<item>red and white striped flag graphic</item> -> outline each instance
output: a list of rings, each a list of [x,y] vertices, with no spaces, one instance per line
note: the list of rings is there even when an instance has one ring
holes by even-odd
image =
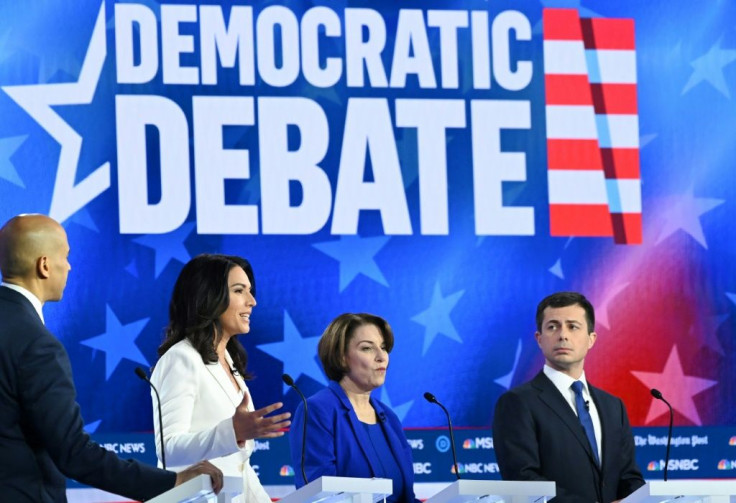
[[[575,9],[543,9],[548,165],[548,185],[550,208],[550,231],[552,236],[613,236],[616,243],[637,244],[642,243],[641,203],[637,104],[636,97],[636,67],[633,19],[581,19]]]

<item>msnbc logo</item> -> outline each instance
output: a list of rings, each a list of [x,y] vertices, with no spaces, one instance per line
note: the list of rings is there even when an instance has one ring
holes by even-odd
[[[287,465],[283,465],[280,470],[279,474],[281,475],[279,476],[285,477],[294,476],[294,471],[291,466]]]
[[[493,441],[491,437],[476,437],[475,439],[471,438],[466,439],[463,443],[463,449],[493,449]]]
[[[736,470],[736,460],[729,460],[723,459],[721,460],[720,460],[717,466],[718,471],[719,470]]]
[[[732,436],[729,440],[728,446],[736,446],[736,436]]]
[[[699,471],[699,458],[685,458],[683,459],[670,459],[667,466],[669,471]],[[651,461],[647,466],[647,471],[659,471],[664,470],[665,464],[664,460],[657,461]]]

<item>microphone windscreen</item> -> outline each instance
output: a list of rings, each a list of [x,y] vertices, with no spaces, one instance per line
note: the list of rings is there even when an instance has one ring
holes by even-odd
[[[135,374],[140,378],[145,381],[148,381],[148,377],[145,371],[140,367],[136,367],[135,370]]]
[[[657,399],[663,399],[663,397],[660,391],[656,389],[652,388],[650,391],[652,396]]]
[[[291,376],[290,375],[285,373],[285,374],[282,375],[282,379],[285,384],[291,387],[295,386],[294,385],[294,382]]]
[[[429,392],[425,392],[424,395],[423,395],[426,400],[431,403],[436,403],[436,399],[433,394]]]

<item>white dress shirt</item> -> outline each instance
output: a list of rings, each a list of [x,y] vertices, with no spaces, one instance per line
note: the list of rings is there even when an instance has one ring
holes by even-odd
[[[560,392],[577,416],[577,411],[575,403],[575,394],[571,387],[575,379],[544,364],[543,370],[546,375]],[[584,399],[588,405],[588,409],[592,419],[596,441],[596,446],[598,453],[598,457],[602,462],[602,438],[600,417],[595,404],[590,395],[584,371],[579,379],[583,384],[582,394]]]

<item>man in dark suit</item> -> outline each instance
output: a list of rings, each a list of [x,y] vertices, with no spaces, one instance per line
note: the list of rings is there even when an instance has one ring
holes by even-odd
[[[42,308],[44,302],[61,300],[70,268],[68,260],[69,247],[64,229],[52,219],[41,215],[25,215],[11,218],[0,230],[0,270],[3,282],[0,288],[0,492],[3,501],[22,502],[66,502],[66,476],[82,483],[137,500],[149,499],[200,474],[208,474],[217,492],[222,488],[222,473],[208,462],[199,463],[178,474],[148,466],[133,460],[122,460],[92,441],[84,431],[68,356],[61,343],[44,327]]]
[[[635,459],[635,447],[625,407],[620,399],[587,383],[583,367],[585,357],[596,341],[594,308],[583,295],[573,292],[559,292],[543,299],[537,309],[535,338],[546,360],[543,370],[532,380],[503,394],[497,402],[493,424],[494,447],[502,477],[506,480],[555,480],[557,493],[554,503],[607,503],[624,498],[643,485],[644,481]]]

